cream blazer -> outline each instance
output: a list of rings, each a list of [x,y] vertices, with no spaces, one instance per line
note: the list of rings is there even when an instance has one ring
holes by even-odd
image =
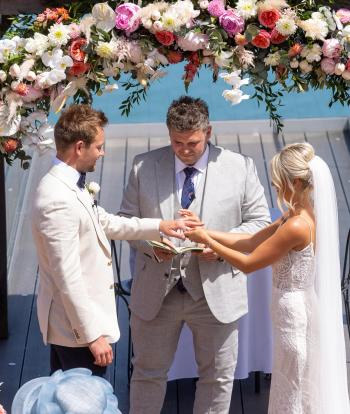
[[[73,347],[85,346],[102,335],[111,343],[116,342],[120,335],[117,318],[114,290],[114,281],[110,248],[108,239],[154,239],[159,240],[159,219],[145,219],[120,217],[109,214],[102,208],[93,206],[92,199],[86,190],[82,191],[65,176],[59,166],[54,166],[42,179],[35,194],[32,211],[32,228],[39,261],[39,287],[37,301],[37,312],[44,343]]]

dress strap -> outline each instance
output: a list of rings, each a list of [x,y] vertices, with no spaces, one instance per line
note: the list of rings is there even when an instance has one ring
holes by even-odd
[[[310,220],[308,220],[304,217],[300,215],[298,216],[301,218],[308,224],[310,232],[310,243],[314,242],[313,241],[312,236],[312,227],[309,221]]]

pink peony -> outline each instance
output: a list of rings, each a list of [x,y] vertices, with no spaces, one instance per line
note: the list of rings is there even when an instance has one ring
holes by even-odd
[[[75,39],[79,37],[81,32],[79,25],[75,23],[70,23],[72,24],[68,25],[69,31],[69,36],[71,39]]]
[[[338,58],[341,54],[342,48],[338,40],[336,39],[328,39],[324,41],[322,48],[322,52],[325,57],[332,58]]]
[[[252,40],[251,43],[255,46],[259,48],[263,48],[264,49],[269,47],[270,45],[270,37],[271,39],[270,33],[265,30],[261,30]]]
[[[213,0],[208,4],[207,9],[209,13],[209,14],[215,17],[220,17],[225,11],[225,6],[223,1],[221,0]]]
[[[350,11],[349,9],[341,8],[336,12],[336,16],[338,17],[342,24],[345,24],[350,23]]]
[[[280,44],[287,40],[287,36],[284,36],[281,34],[274,28],[271,32],[271,43],[274,44]]]
[[[258,19],[261,24],[266,27],[271,28],[271,29],[275,27],[276,23],[279,19],[281,15],[278,9],[272,9],[270,10],[265,10],[261,11],[258,15]]]
[[[335,70],[335,66],[336,64],[332,59],[328,58],[325,58],[321,60],[321,68],[323,72],[329,75],[330,75],[334,74]]]
[[[219,17],[219,22],[222,27],[228,34],[231,37],[243,31],[244,29],[244,20],[235,10],[231,9],[229,9]]]
[[[115,10],[116,14],[117,14],[116,19],[116,28],[122,30],[126,31],[127,33],[131,33],[138,29],[139,25],[140,25],[141,21],[137,16],[137,14],[140,9],[140,7],[135,4],[131,3],[123,3],[118,6]]]

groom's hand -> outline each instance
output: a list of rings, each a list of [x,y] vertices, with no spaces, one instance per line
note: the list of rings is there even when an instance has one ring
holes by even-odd
[[[203,224],[197,220],[191,219],[187,219],[171,220],[161,220],[159,227],[159,231],[170,237],[175,237],[181,239],[185,239],[184,232],[190,228],[199,226],[203,226]]]
[[[113,352],[112,348],[108,342],[105,337],[101,336],[100,337],[90,343],[89,344],[89,348],[95,359],[94,364],[100,366],[106,366],[111,364],[113,360]]]

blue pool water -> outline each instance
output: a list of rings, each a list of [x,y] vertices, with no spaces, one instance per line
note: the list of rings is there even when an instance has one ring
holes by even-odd
[[[149,89],[147,95],[147,100],[140,105],[134,107],[129,117],[121,116],[119,108],[122,101],[126,98],[127,94],[122,88],[94,99],[94,106],[105,111],[111,123],[164,122],[167,108],[172,100],[186,93],[184,87],[182,79],[183,65],[171,65],[167,70],[169,75],[159,80],[155,81]],[[202,69],[198,78],[191,84],[188,92],[190,96],[200,97],[206,100],[209,106],[211,120],[215,121],[226,120],[243,120],[264,119],[268,118],[264,105],[258,106],[256,100],[247,100],[234,107],[221,96],[223,90],[228,89],[228,85],[220,79],[216,83],[212,83],[212,74],[210,70]],[[337,103],[329,109],[330,92],[326,90],[322,91],[310,91],[303,93],[286,94],[283,100],[283,104],[278,111],[285,118],[313,118],[350,116],[350,108]],[[244,92],[250,95],[254,93],[253,88],[248,86],[243,88]]]
[[[154,82],[148,90],[146,101],[133,107],[129,117],[121,116],[119,105],[129,95],[122,87],[111,93],[107,93],[102,96],[95,96],[93,106],[104,111],[108,117],[110,123],[133,123],[164,122],[167,109],[172,100],[186,93],[182,79],[183,65],[179,64],[166,68],[167,76]],[[200,72],[200,76],[193,81],[189,88],[188,94],[195,97],[201,97],[209,104],[210,118],[214,121],[247,120],[268,119],[264,104],[259,107],[256,100],[251,99],[243,101],[238,105],[233,106],[222,97],[223,90],[229,89],[229,85],[220,79],[215,83],[212,82],[212,72],[204,67]],[[294,93],[286,94],[282,100],[283,104],[279,109],[279,113],[286,119],[297,118],[350,117],[350,108],[338,103],[329,108],[328,104],[331,96],[329,91],[310,91],[303,93]],[[242,90],[251,96],[254,92],[253,87],[247,86]],[[53,124],[58,117],[51,115],[50,120]],[[123,80],[130,79],[125,76]]]

